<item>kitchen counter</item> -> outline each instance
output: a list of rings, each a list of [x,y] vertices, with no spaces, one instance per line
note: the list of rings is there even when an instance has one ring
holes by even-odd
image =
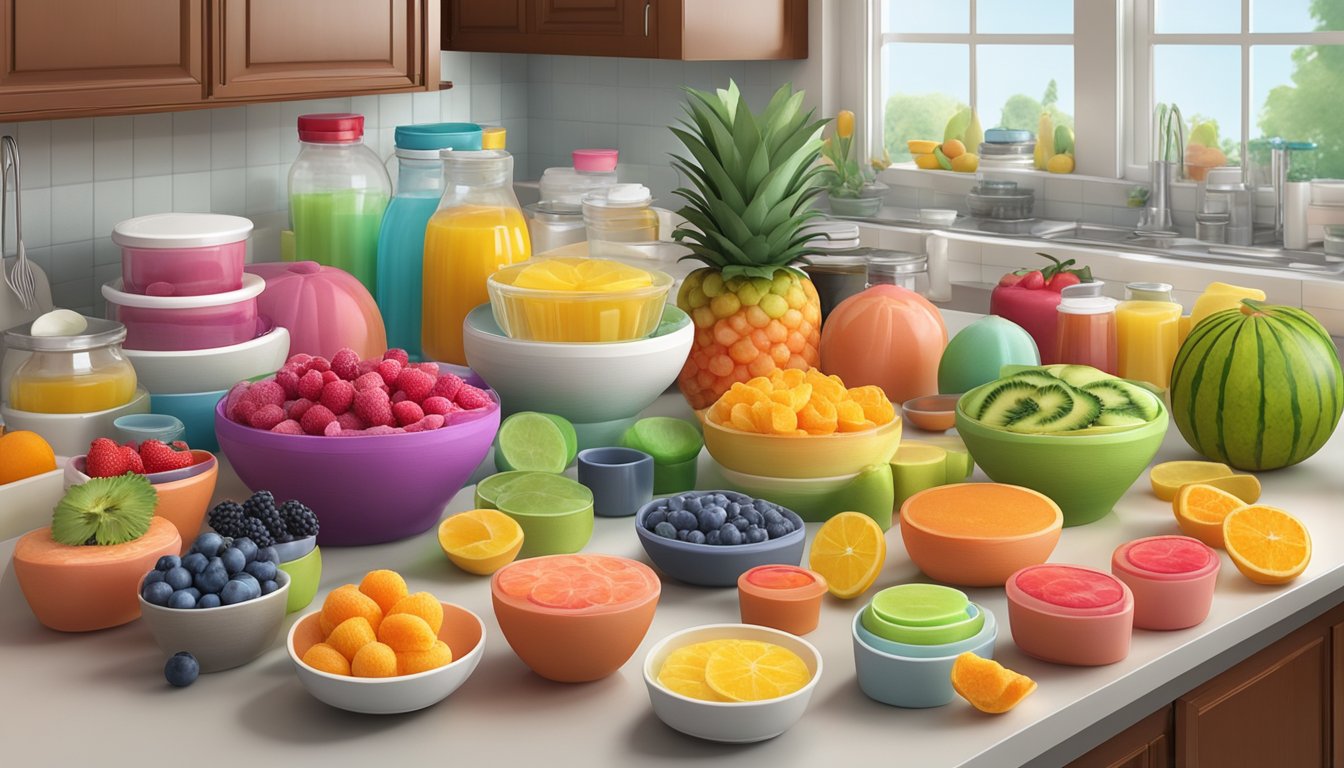
[[[1002,589],[967,590],[1001,619],[995,658],[1039,682],[1039,690],[1006,716],[984,716],[961,701],[931,710],[901,710],[865,699],[855,681],[849,622],[861,603],[826,598],[820,627],[806,637],[822,651],[826,668],[804,719],[781,737],[762,744],[736,747],[696,741],[664,726],[650,710],[640,667],[647,648],[673,631],[697,624],[738,621],[736,591],[694,588],[667,580],[653,625],[636,655],[612,677],[581,686],[551,683],[532,674],[510,651],[492,615],[487,579],[459,572],[443,556],[433,531],[397,543],[353,549],[326,548],[321,594],[377,568],[397,568],[415,590],[426,590],[478,612],[487,623],[486,654],[472,678],[446,701],[418,713],[387,717],[361,716],[329,708],[309,696],[297,680],[281,639],[262,657],[240,669],[203,676],[189,689],[171,689],[162,678],[163,658],[142,622],[83,636],[54,633],[36,624],[21,595],[9,561],[14,541],[0,542],[0,556],[7,564],[0,581],[0,684],[6,707],[0,723],[6,765],[142,765],[147,753],[195,765],[355,765],[437,763],[516,765],[670,765],[710,757],[718,764],[796,766],[887,764],[925,768],[1061,765],[1344,598],[1344,518],[1338,514],[1344,459],[1344,430],[1303,465],[1262,475],[1265,502],[1292,511],[1309,525],[1316,550],[1306,574],[1286,587],[1260,587],[1243,578],[1224,554],[1211,616],[1202,625],[1174,633],[1135,631],[1130,657],[1110,667],[1072,668],[1030,660],[1011,643]],[[1085,527],[1065,529],[1051,561],[1108,568],[1112,549],[1133,538],[1176,531],[1170,505],[1151,496],[1145,473],[1106,518]],[[598,519],[588,550],[647,560],[631,528],[634,518]],[[921,579],[893,528],[878,587]],[[1195,458],[1172,427],[1156,460]],[[248,493],[225,465],[215,498],[244,498]],[[653,414],[689,416],[681,397],[669,392],[648,411]],[[450,513],[471,508],[472,488],[463,489],[446,509]],[[714,464],[702,454],[700,487],[716,485]]]

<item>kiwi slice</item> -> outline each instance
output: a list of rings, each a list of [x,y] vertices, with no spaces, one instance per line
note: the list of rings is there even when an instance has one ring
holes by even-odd
[[[1104,409],[1109,410],[1123,410],[1130,409],[1135,407],[1131,394],[1126,387],[1122,386],[1125,382],[1119,379],[1098,381],[1086,385],[1082,388],[1097,397],[1101,402]]]
[[[999,382],[993,381],[974,388],[963,395],[958,401],[958,407],[961,412],[972,418],[977,418],[983,407],[988,396],[997,386]]]
[[[1014,432],[1037,433],[1054,430],[1053,424],[1074,411],[1075,393],[1060,381],[1037,388],[1031,399],[1036,405],[1036,410],[1029,415],[1007,424],[1007,429]]]
[[[1074,387],[1085,387],[1090,384],[1097,382],[1118,379],[1114,376],[1090,366],[1080,365],[1065,365],[1054,375]]]
[[[1035,401],[1036,387],[1030,383],[1022,381],[1015,381],[1010,379],[999,383],[989,391],[977,415],[977,420],[988,426],[997,427],[1005,427],[1014,422],[1031,416],[1039,410],[1039,406]]]
[[[1072,431],[1091,427],[1104,412],[1101,402],[1096,396],[1084,390],[1072,389],[1073,407],[1070,412],[1046,425],[1049,432]]]
[[[1161,405],[1158,397],[1145,388],[1134,383],[1120,379],[1108,383],[1121,389],[1127,394],[1137,413],[1144,421],[1150,421],[1158,417],[1161,412]]]
[[[1014,374],[1008,377],[1010,380],[1027,382],[1039,387],[1046,387],[1059,384],[1061,380],[1046,373],[1039,369],[1027,369]]]
[[[1097,426],[1112,427],[1126,427],[1137,426],[1147,423],[1148,420],[1139,415],[1135,408],[1117,410],[1108,410],[1102,413],[1096,422]]]
[[[157,501],[157,492],[144,475],[129,473],[117,477],[93,478],[83,484],[71,486],[53,511],[51,537],[58,543],[75,546],[88,544],[113,545],[136,540],[149,531]]]

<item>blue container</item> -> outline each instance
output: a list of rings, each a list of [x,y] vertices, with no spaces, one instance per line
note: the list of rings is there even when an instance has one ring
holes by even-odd
[[[441,123],[397,127],[394,132],[398,167],[396,191],[383,216],[377,247],[377,270],[375,297],[386,327],[388,346],[404,348],[413,361],[421,359],[421,334],[422,282],[424,235],[428,221],[437,208],[443,191],[443,168],[439,153],[442,149],[463,150],[481,150],[481,128],[473,123]]]
[[[992,658],[997,634],[997,625],[992,612],[980,606],[985,615],[985,623],[975,637],[954,644],[921,647],[920,652],[931,653],[941,649],[944,655],[914,656],[890,652],[904,646],[877,638],[862,627],[862,607],[855,615],[852,622],[852,635],[857,679],[863,693],[876,701],[892,706],[907,708],[927,708],[949,704],[956,696],[950,680],[951,670],[956,658],[961,652],[970,651],[983,658]]]
[[[175,416],[186,427],[182,437],[192,449],[218,452],[219,448],[214,426],[214,406],[229,393],[227,389],[212,392],[163,395],[151,395],[150,406],[152,413]]]

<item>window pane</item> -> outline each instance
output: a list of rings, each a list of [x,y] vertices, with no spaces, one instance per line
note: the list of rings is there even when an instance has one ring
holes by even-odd
[[[1241,117],[1240,48],[1236,46],[1158,45],[1153,48],[1154,95],[1157,102],[1178,104],[1185,121],[1187,144],[1198,143],[1209,144],[1208,151],[1187,151],[1186,165],[1209,167],[1225,164],[1238,165],[1240,161]],[[1193,142],[1196,129],[1203,125],[1199,135],[1205,138],[1205,142]]]
[[[958,110],[969,104],[969,46],[962,44],[895,43],[884,46],[882,70],[882,103],[884,145],[895,163],[911,160],[906,143],[909,139],[926,139],[941,140],[946,123]]]
[[[887,0],[883,4],[883,31],[895,33],[969,33],[969,0]]]
[[[1158,33],[1239,33],[1241,29],[1241,0],[1150,0],[1155,4],[1154,29]],[[1278,2],[1281,0],[1265,0],[1269,2]]]
[[[1252,137],[1278,137],[1289,140],[1304,140],[1317,142],[1315,177],[1320,178],[1344,178],[1344,103],[1338,96],[1344,89],[1344,46],[1255,46],[1251,48]]]
[[[1295,33],[1314,31],[1344,30],[1344,4],[1336,0],[1252,0],[1251,32],[1272,32]]]
[[[1053,113],[1055,124],[1073,125],[1074,103],[1073,46],[1059,45],[979,45],[977,49],[977,111],[984,127],[1000,127],[1026,129],[1036,133],[1041,112],[1047,110]]]
[[[976,7],[976,30],[981,33],[1073,34],[1073,0],[978,0]]]

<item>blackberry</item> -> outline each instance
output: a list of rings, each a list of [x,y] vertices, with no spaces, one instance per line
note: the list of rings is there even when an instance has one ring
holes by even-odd
[[[260,520],[268,531],[273,543],[289,541],[293,538],[288,531],[283,518],[275,502],[273,495],[268,491],[258,491],[243,506],[249,516]]]
[[[259,518],[251,517],[247,517],[243,519],[246,530],[246,537],[259,547],[267,547],[272,546],[275,542],[266,526]]]
[[[236,537],[247,535],[244,521],[247,516],[242,505],[232,500],[225,500],[211,509],[208,516],[208,520],[210,527],[223,536]]]
[[[311,509],[297,500],[288,500],[281,506],[280,511],[289,532],[296,537],[315,536],[319,531],[319,524],[317,516]]]

